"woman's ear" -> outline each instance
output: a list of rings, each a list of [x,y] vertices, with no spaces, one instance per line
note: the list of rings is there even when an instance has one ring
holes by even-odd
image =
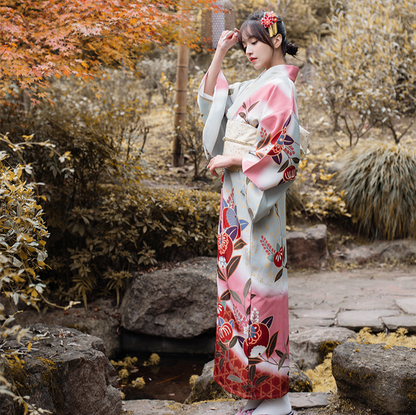
[[[277,49],[281,46],[282,42],[282,36],[281,34],[277,34],[273,39],[273,41],[275,49]]]

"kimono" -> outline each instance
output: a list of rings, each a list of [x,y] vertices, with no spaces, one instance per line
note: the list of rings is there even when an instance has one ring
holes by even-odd
[[[204,93],[205,76],[199,88],[198,102],[205,126],[203,136],[205,152],[209,159],[222,153],[224,133],[229,120],[248,124],[256,128],[256,140],[243,160],[241,169],[223,169],[220,214],[218,232],[217,276],[218,288],[218,299],[214,378],[226,390],[245,399],[276,399],[288,394],[289,387],[289,327],[286,241],[285,192],[294,180],[300,159],[300,134],[294,84],[298,71],[297,66],[279,65],[266,70],[256,79],[229,86],[221,71],[218,77],[213,98]]]

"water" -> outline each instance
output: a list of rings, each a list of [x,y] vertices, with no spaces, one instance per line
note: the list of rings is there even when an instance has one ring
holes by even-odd
[[[144,355],[136,355],[138,358],[137,366],[138,370],[131,374],[129,378],[129,383],[139,377],[143,377],[146,384],[142,389],[138,389],[131,386],[124,386],[122,390],[126,394],[125,400],[149,399],[166,400],[172,400],[183,403],[190,393],[191,389],[189,382],[189,378],[193,375],[201,375],[204,364],[213,359],[213,355],[201,355],[159,354],[161,359],[159,366],[143,366],[143,363],[149,358],[149,354]]]

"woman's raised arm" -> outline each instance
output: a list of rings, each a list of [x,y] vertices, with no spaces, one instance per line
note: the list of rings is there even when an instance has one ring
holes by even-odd
[[[215,54],[212,62],[208,70],[207,77],[205,83],[204,93],[210,96],[213,96],[214,90],[221,67],[222,62],[228,50],[237,43],[238,39],[238,31],[236,28],[235,31],[225,31],[221,34]]]

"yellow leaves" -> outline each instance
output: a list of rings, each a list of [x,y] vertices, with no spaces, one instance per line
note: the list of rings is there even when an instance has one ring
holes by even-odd
[[[332,174],[325,174],[323,169],[320,169],[320,177],[319,175],[320,180],[328,181],[332,179],[337,173],[336,172]]]

